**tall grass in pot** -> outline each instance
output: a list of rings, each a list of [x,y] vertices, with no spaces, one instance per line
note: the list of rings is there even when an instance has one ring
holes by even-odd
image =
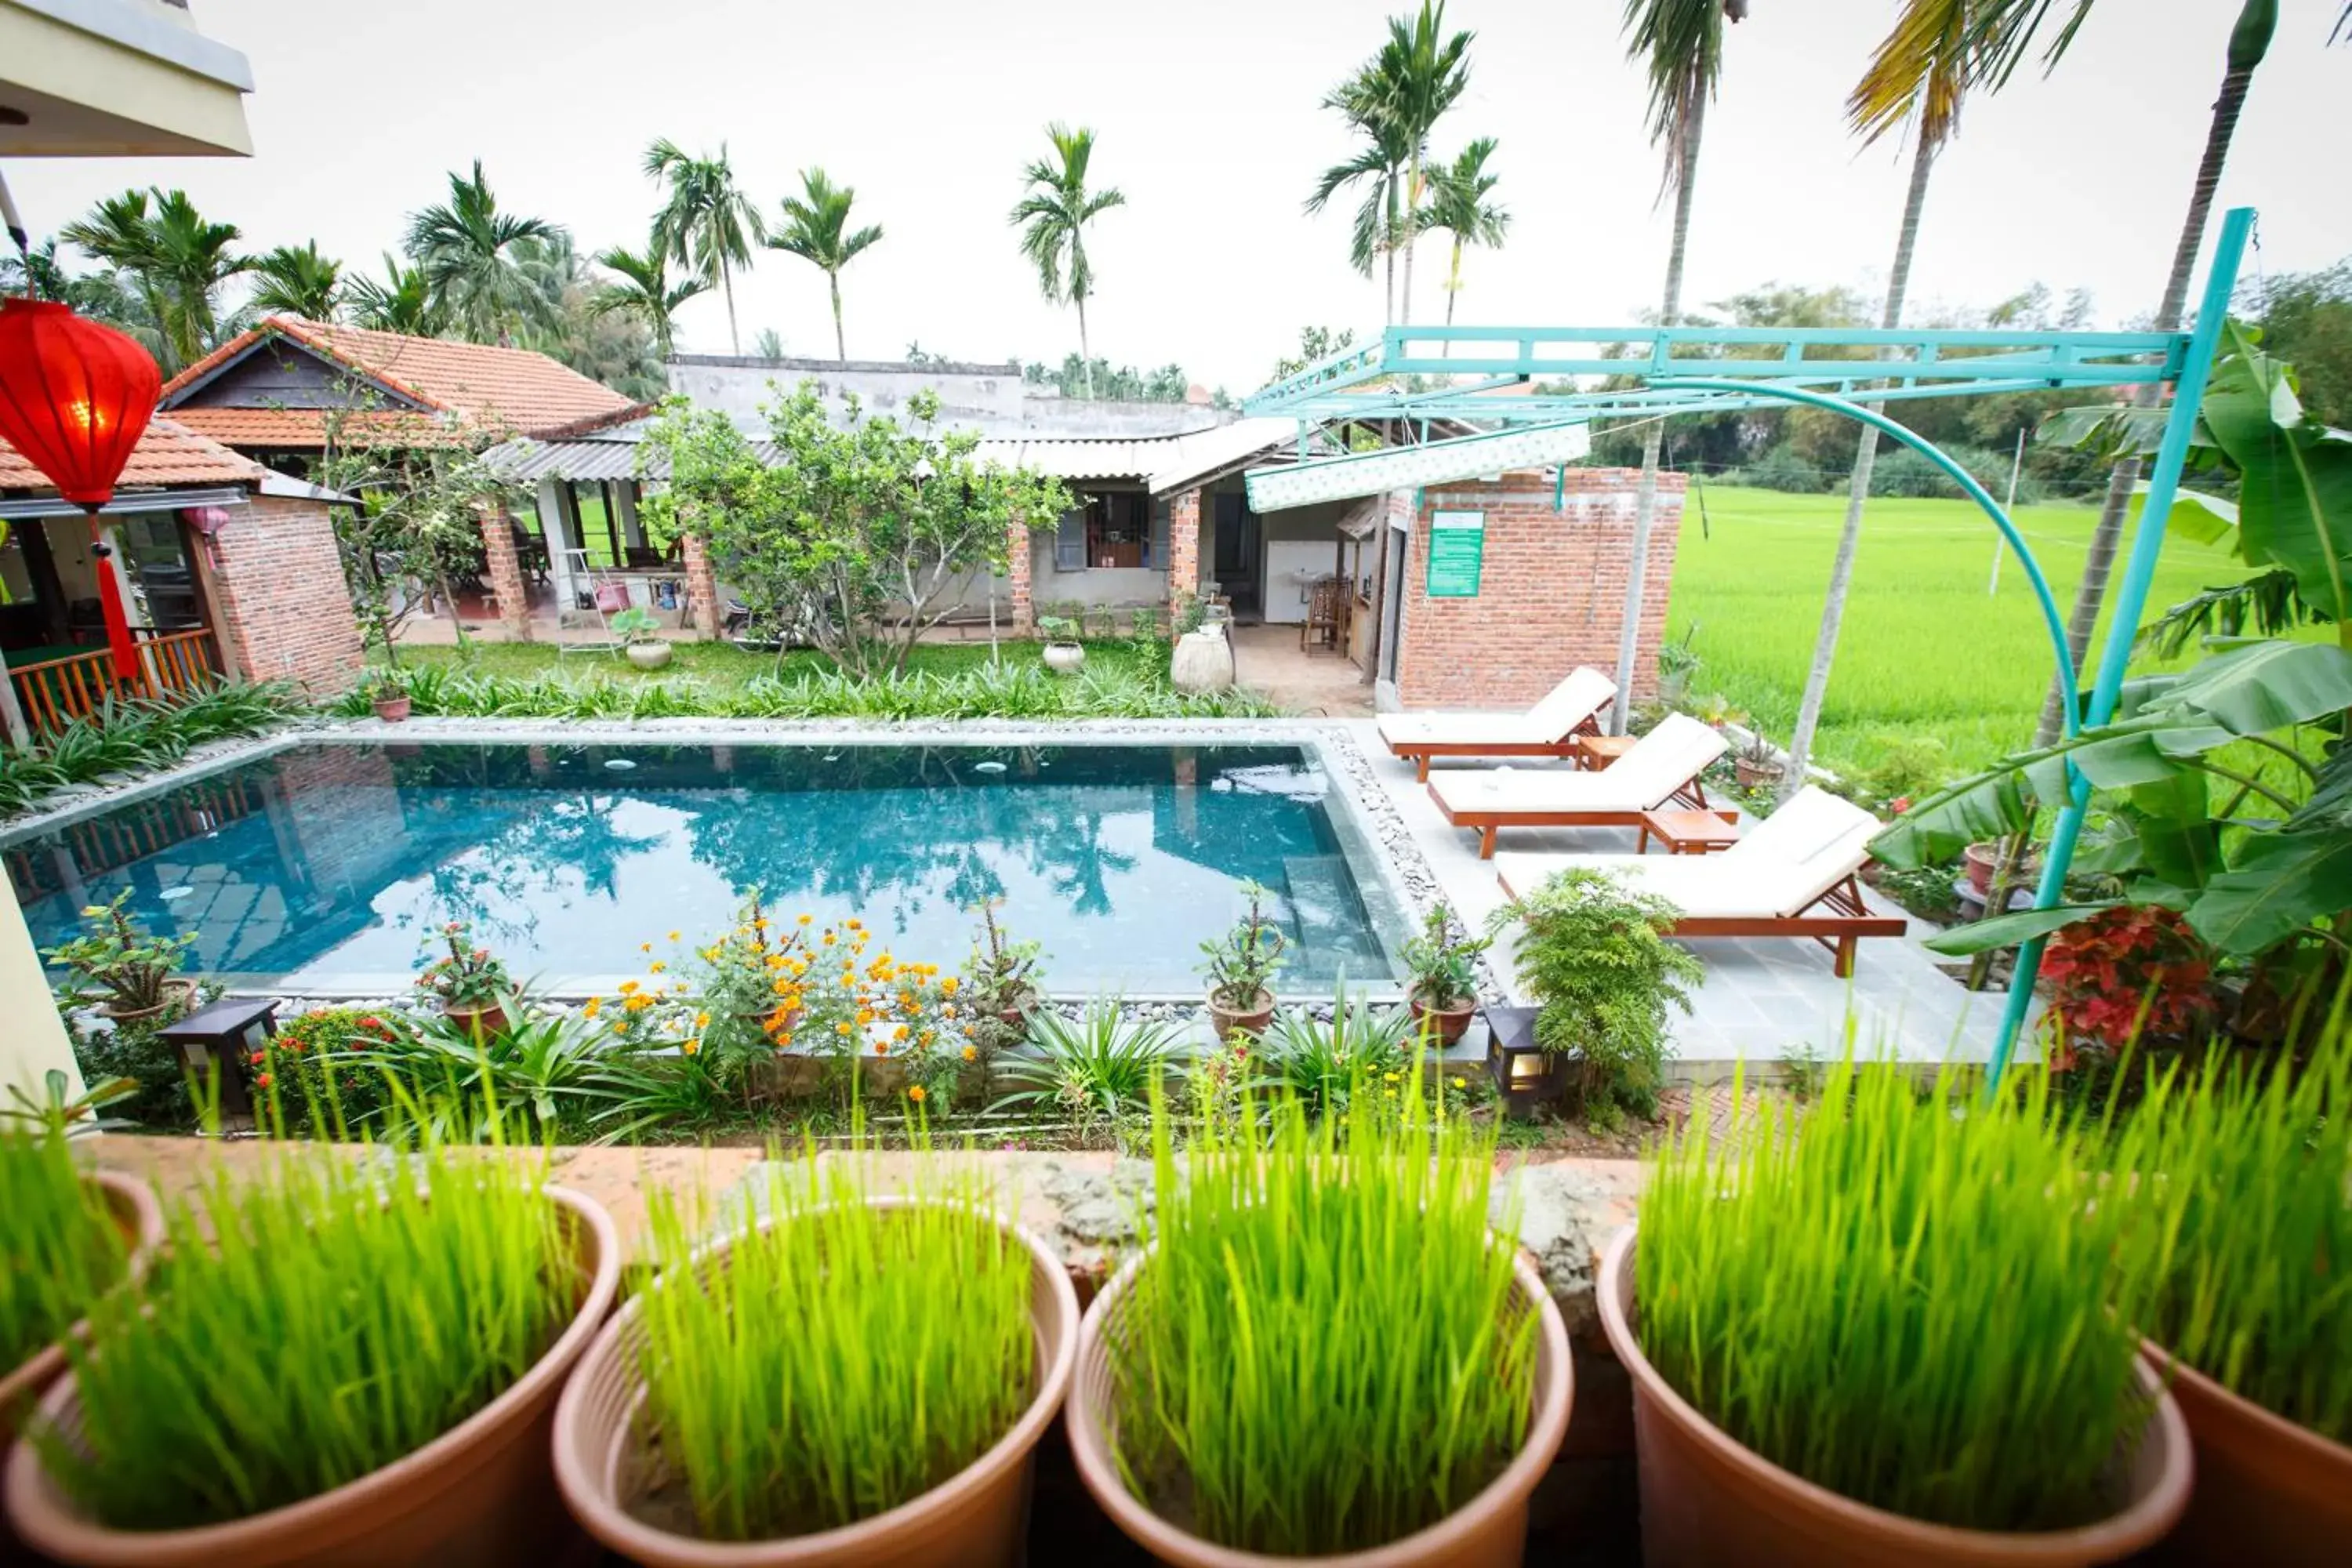
[[[1340,1112],[1316,1119],[1293,1093],[1204,1120],[1179,1163],[1165,1108],[1155,1114],[1155,1240],[1097,1299],[1083,1327],[1070,1425],[1075,1455],[1087,1486],[1120,1528],[1166,1563],[1229,1565],[1305,1558],[1340,1562],[1517,1563],[1524,1550],[1528,1497],[1563,1438],[1571,1394],[1568,1349],[1559,1311],[1506,1229],[1489,1229],[1493,1142],[1423,1098],[1418,1072],[1401,1088],[1358,1082]]]
[[[7,1461],[8,1516],[27,1542],[62,1562],[90,1564],[272,1563],[330,1561],[498,1563],[540,1549],[561,1517],[547,1461],[546,1434],[558,1385],[614,1297],[620,1262],[610,1220],[587,1199],[544,1183],[544,1162],[502,1151],[457,1152],[422,1140],[369,1150],[293,1146],[242,1177],[217,1164],[165,1217],[169,1261],[140,1300],[118,1294],[93,1309],[87,1342],[68,1345],[71,1371],[42,1403]]]
[[[2199,1562],[2340,1563],[2352,1544],[2352,1046],[2340,1008],[2320,1056],[2300,1067],[2217,1053],[2197,1068],[2164,1073],[2117,1138],[2116,1169],[2128,1220],[2119,1255],[2121,1308],[2166,1362],[2195,1447],[2199,1487],[2174,1542],[2179,1554]]]
[[[1599,1303],[1610,1344],[1633,1377],[1645,1561],[1655,1565],[1709,1563],[2093,1563],[2123,1557],[2160,1537],[2184,1504],[2190,1473],[2181,1420],[2109,1298],[2112,1216],[2097,1201],[2101,1179],[2038,1079],[2025,1094],[1989,1100],[1948,1072],[1925,1089],[1907,1068],[1847,1060],[1801,1113],[1787,1101],[1745,1106],[1727,1135],[1698,1125],[1654,1155],[1638,1226],[1615,1237],[1604,1258]]]
[[[1030,1453],[1060,1405],[1075,1344],[1077,1304],[1063,1265],[1034,1239],[992,1213],[989,1192],[972,1166],[923,1158],[908,1192],[883,1196],[860,1154],[817,1162],[813,1154],[793,1162],[772,1157],[740,1209],[706,1232],[694,1210],[657,1199],[650,1209],[661,1271],[601,1335],[563,1398],[556,1435],[556,1469],[572,1511],[607,1547],[646,1563],[887,1562],[907,1566],[1017,1563],[1024,1548]]]
[[[62,1137],[0,1128],[0,1444],[14,1439],[20,1415],[67,1365],[61,1341],[99,1299],[134,1275],[161,1237],[161,1212],[148,1188],[124,1176],[82,1172]]]

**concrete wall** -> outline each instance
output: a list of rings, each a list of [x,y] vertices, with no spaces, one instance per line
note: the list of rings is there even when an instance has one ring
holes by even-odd
[[[833,416],[839,416],[850,394],[859,397],[864,413],[906,418],[906,401],[919,391],[931,390],[940,396],[941,426],[996,437],[1104,437],[1131,438],[1181,435],[1227,424],[1234,415],[1197,405],[1064,399],[1049,390],[1024,385],[1017,365],[955,364],[918,368],[897,363],[683,355],[667,363],[671,390],[688,395],[698,406],[720,410],[747,428],[761,422],[761,409],[789,395],[803,380],[814,380]]]
[[[7,1022],[0,1026],[0,1100],[7,1100],[7,1088],[19,1087],[37,1102],[45,1098],[45,1074],[53,1069],[66,1073],[68,1099],[77,1098],[85,1088],[58,1013],[49,1003],[49,980],[40,963],[16,897],[0,888],[0,995],[10,999]]]
[[[1552,470],[1513,472],[1498,481],[1476,480],[1426,489],[1408,540],[1397,683],[1399,699],[1405,707],[1495,707],[1530,704],[1580,664],[1614,673],[1637,501],[1637,469],[1569,468],[1563,509],[1555,510]],[[1654,684],[1655,657],[1664,632],[1685,481],[1681,474],[1661,474],[1644,590],[1644,610],[1636,658],[1636,696],[1647,693]],[[1480,592],[1474,597],[1431,598],[1425,590],[1433,511],[1474,510],[1486,514]]]

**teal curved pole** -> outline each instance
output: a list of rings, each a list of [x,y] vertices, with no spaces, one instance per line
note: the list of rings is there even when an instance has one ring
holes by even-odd
[[[2022,537],[2003,509],[1971,474],[1931,442],[1881,412],[1834,395],[1764,383],[1717,378],[1671,377],[1647,383],[1655,388],[1732,392],[1815,406],[1853,418],[1886,434],[1927,458],[1954,481],[1984,510],[2021,563],[2042,615],[2057,667],[2070,691],[2077,688],[2078,675],[2066,639],[2064,623],[2049,584]],[[2066,734],[2076,733],[2076,718],[2071,708],[2066,716]]]

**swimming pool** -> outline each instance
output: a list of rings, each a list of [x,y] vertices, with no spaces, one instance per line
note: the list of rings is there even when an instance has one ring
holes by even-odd
[[[1198,995],[1198,949],[1236,917],[1241,878],[1269,887],[1292,948],[1281,992],[1328,994],[1339,976],[1387,988],[1399,974],[1394,946],[1405,921],[1371,849],[1314,745],[1137,743],[595,745],[306,742],[5,845],[5,862],[37,945],[70,935],[81,908],[131,889],[131,907],[152,930],[195,936],[189,967],[236,985],[316,994],[386,995],[407,985],[423,932],[464,919],[517,974],[557,993],[604,991],[646,966],[640,943],[705,938],[725,925],[741,889],[757,883],[782,913],[864,919],[902,956],[955,967],[968,953],[976,902],[1002,899],[1001,920],[1045,945],[1045,978],[1055,993]]]

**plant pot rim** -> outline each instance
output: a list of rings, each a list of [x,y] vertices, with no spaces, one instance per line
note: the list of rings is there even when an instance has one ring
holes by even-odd
[[[1089,1495],[1123,1531],[1160,1561],[1197,1568],[1276,1568],[1308,1562],[1343,1568],[1406,1568],[1444,1559],[1442,1551],[1458,1536],[1506,1509],[1523,1507],[1553,1463],[1566,1435],[1573,1401],[1572,1355],[1559,1308],[1524,1250],[1512,1244],[1516,1289],[1538,1311],[1539,1350],[1529,1426],[1520,1448],[1498,1475],[1454,1511],[1407,1536],[1358,1552],[1305,1557],[1268,1554],[1222,1545],[1174,1526],[1129,1492],[1112,1457],[1104,1414],[1092,1407],[1086,1378],[1076,1379],[1070,1396],[1067,1426],[1073,1456]],[[1098,1293],[1078,1327],[1078,1361],[1091,1362],[1109,1315],[1158,1249],[1155,1243],[1128,1262]],[[1490,1231],[1490,1246],[1506,1244]]]
[[[1474,994],[1463,1000],[1459,1005],[1451,1007],[1440,1006],[1427,1000],[1423,994],[1417,990],[1408,993],[1407,1001],[1409,1005],[1436,1016],[1453,1017],[1467,1016],[1478,1011],[1480,999]]]
[[[2144,1355],[2166,1373],[2168,1385],[2187,1387],[2194,1397],[2225,1407],[2230,1415],[2258,1434],[2263,1441],[2287,1447],[2299,1461],[2336,1468],[2352,1478],[2352,1446],[2343,1445],[2247,1398],[2189,1364],[2154,1339],[2142,1339]]]
[[[583,1374],[568,1381],[555,1410],[553,1466],[558,1487],[574,1519],[604,1546],[639,1562],[732,1565],[862,1561],[899,1533],[918,1530],[938,1516],[950,1513],[1027,1459],[1061,1409],[1076,1364],[1080,1316],[1066,1266],[1022,1225],[994,1211],[897,1194],[866,1196],[866,1205],[892,1209],[919,1206],[961,1207],[978,1222],[993,1225],[1024,1247],[1034,1271],[1052,1280],[1055,1322],[1042,1337],[1060,1347],[1049,1364],[1039,1364],[1036,1393],[998,1440],[958,1472],[897,1507],[845,1526],[798,1536],[751,1542],[721,1542],[678,1534],[646,1524],[626,1510],[604,1475],[591,1472],[566,1435],[581,1422],[593,1379],[584,1374],[589,1364],[622,1355],[624,1337],[639,1318],[648,1281],[602,1328],[582,1358]],[[697,1268],[728,1251],[736,1242],[732,1235],[692,1253],[685,1267]],[[647,1392],[631,1360],[629,1418],[634,1425]],[[772,1213],[759,1222],[761,1232],[777,1223]],[[1034,1298],[1027,1310],[1035,1321]]]
[[[2194,1475],[2187,1421],[2165,1385],[2161,1369],[2142,1353],[2135,1367],[2144,1389],[2158,1396],[2140,1441],[2160,1444],[2167,1459],[2145,1494],[2129,1498],[2118,1510],[2086,1524],[2055,1531],[1995,1531],[1935,1523],[1876,1508],[1806,1479],[1756,1453],[1721,1430],[1675,1390],[1642,1352],[1628,1314],[1633,1296],[1633,1258],[1639,1224],[1628,1224],[1617,1231],[1604,1248],[1596,1294],[1607,1345],[1659,1416],[1685,1438],[1703,1447],[1718,1467],[1748,1479],[1752,1505],[1784,1518],[1793,1512],[1827,1517],[1839,1531],[1869,1536],[1891,1556],[1916,1554],[1928,1561],[2063,1564],[2114,1561],[2151,1545],[2168,1532],[2186,1509]],[[1794,1509],[1764,1502],[1775,1493],[1794,1502]]]
[[[183,978],[168,978],[163,984],[165,998],[151,1006],[136,1009],[118,1010],[113,1003],[103,1004],[97,1009],[100,1016],[117,1023],[135,1023],[148,1020],[167,1010],[171,1006],[174,996],[193,998],[199,988],[194,981]]]
[[[106,1170],[82,1171],[82,1180],[100,1189],[118,1222],[127,1217],[131,1234],[122,1276],[109,1290],[140,1281],[164,1242],[164,1223],[160,1203],[152,1188],[126,1173]],[[47,1387],[68,1365],[63,1341],[87,1333],[87,1316],[75,1321],[57,1339],[37,1350],[0,1377],[0,1436],[13,1442],[16,1433],[7,1413]]]
[[[19,1438],[8,1455],[4,1479],[7,1521],[34,1547],[65,1562],[132,1565],[230,1562],[252,1554],[266,1562],[290,1561],[278,1553],[285,1543],[323,1532],[337,1517],[361,1510],[387,1511],[388,1501],[410,1491],[429,1498],[465,1479],[464,1460],[499,1428],[526,1417],[533,1402],[564,1380],[607,1316],[618,1289],[621,1263],[617,1229],[605,1209],[580,1192],[550,1183],[540,1190],[594,1242],[594,1268],[569,1325],[523,1374],[473,1415],[404,1456],[326,1492],[242,1519],[183,1529],[150,1531],[112,1530],[63,1508],[31,1442]],[[40,1402],[37,1419],[52,1420],[76,1394],[76,1380],[69,1372]],[[25,1529],[28,1517],[39,1520],[38,1531]]]
[[[1210,992],[1206,1005],[1211,1010],[1237,1017],[1245,1017],[1271,1012],[1276,1005],[1274,993],[1270,989],[1261,988],[1255,994],[1253,1005],[1246,1007],[1233,1006],[1218,1000],[1216,991]]]

